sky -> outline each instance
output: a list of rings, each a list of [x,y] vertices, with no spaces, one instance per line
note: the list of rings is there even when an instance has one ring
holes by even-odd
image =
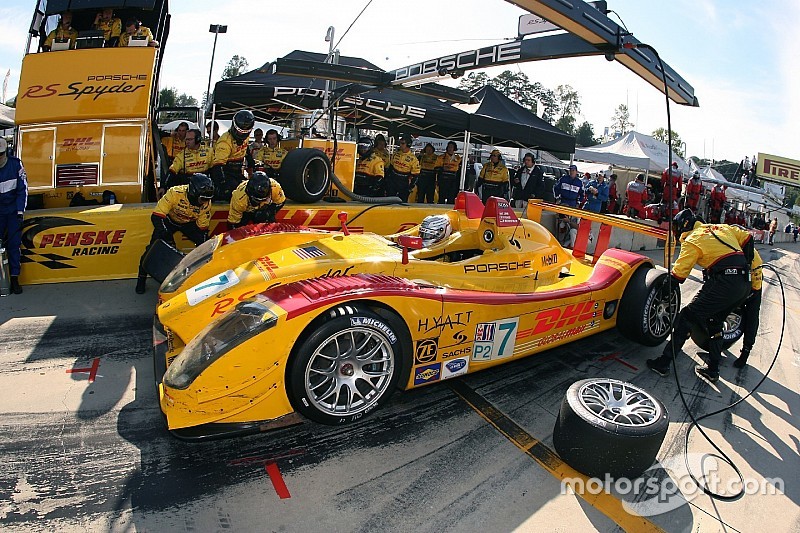
[[[685,143],[687,155],[736,161],[761,152],[800,160],[800,61],[794,29],[800,27],[800,3],[795,0],[674,0],[670,1],[608,0],[608,8],[613,9],[636,38],[655,47],[663,59],[692,85],[701,105],[697,109],[671,103],[671,125]],[[162,71],[162,87],[174,87],[199,99],[206,89],[214,35],[208,32],[209,23],[228,25],[228,33],[219,36],[212,76],[217,82],[227,61],[235,54],[246,57],[252,69],[296,49],[327,53],[329,44],[324,40],[328,26],[335,27],[335,40],[342,55],[363,57],[387,71],[423,60],[494,44],[516,37],[518,17],[525,11],[503,0],[402,0],[372,0],[347,34],[343,35],[369,0],[294,0],[290,2],[254,2],[250,0],[171,0],[172,23]],[[635,130],[650,135],[655,129],[667,126],[664,95],[620,64],[599,56],[534,62],[486,70],[491,77],[510,67],[551,89],[563,84],[572,86],[581,96],[581,111],[576,123],[589,122],[598,136],[611,124],[616,107],[627,103]],[[7,99],[17,93],[20,67],[34,0],[5,0],[0,8],[0,77],[10,70]]]

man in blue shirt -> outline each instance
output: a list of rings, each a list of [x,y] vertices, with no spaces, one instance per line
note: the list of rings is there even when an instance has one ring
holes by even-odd
[[[0,136],[0,237],[3,241],[8,254],[11,279],[11,290],[13,294],[21,294],[22,290],[18,280],[20,273],[20,259],[21,227],[27,203],[27,179],[25,171],[20,160],[15,157],[8,156],[8,142]]]
[[[583,204],[584,196],[583,184],[578,175],[578,170],[575,164],[569,166],[569,174],[561,177],[556,184],[553,191],[557,203],[563,205],[571,207],[579,207]]]

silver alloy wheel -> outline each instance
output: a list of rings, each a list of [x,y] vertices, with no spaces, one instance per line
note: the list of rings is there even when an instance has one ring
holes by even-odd
[[[677,294],[670,291],[667,283],[656,289],[657,293],[654,297],[650,307],[647,310],[648,315],[647,320],[648,327],[651,334],[656,337],[661,337],[667,334],[673,323],[678,311],[678,299]]]
[[[647,392],[626,382],[610,379],[596,379],[584,384],[578,392],[578,398],[583,406],[600,418],[606,421],[625,426],[646,426],[658,420],[662,415],[660,404]]]
[[[392,379],[396,356],[390,342],[383,334],[372,329],[361,327],[350,327],[331,335],[316,349],[310,358],[305,371],[305,388],[310,402],[319,410],[327,414],[339,416],[349,416],[367,411],[374,407],[387,390]]]
[[[730,313],[726,318],[723,324],[722,330],[723,334],[730,332],[734,332],[742,327],[742,316],[737,313]]]

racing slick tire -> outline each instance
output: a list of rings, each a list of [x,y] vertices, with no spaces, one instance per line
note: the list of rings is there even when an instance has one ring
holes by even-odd
[[[328,311],[326,319],[316,324],[299,338],[306,338],[294,352],[287,371],[287,393],[294,409],[311,420],[331,425],[355,422],[385,403],[396,388],[402,369],[402,355],[401,326],[399,320],[350,305],[341,305]]]
[[[741,307],[731,311],[723,323],[722,336],[723,338],[722,349],[728,349],[743,336],[743,319]],[[690,326],[690,337],[697,346],[703,350],[707,350],[709,339],[707,331],[703,328],[693,322]]]
[[[631,340],[647,346],[655,346],[664,342],[671,331],[680,306],[680,286],[676,283],[671,284],[671,297],[668,297],[668,274],[653,268],[641,268],[633,274],[626,287],[619,305],[617,324],[620,333]]]
[[[288,198],[300,203],[314,203],[322,199],[329,189],[331,181],[331,171],[329,158],[321,150],[308,148],[299,148],[291,151],[287,154],[282,163],[280,173],[280,182]]]
[[[653,464],[669,427],[669,415],[663,403],[644,389],[622,381],[608,378],[592,378],[579,381],[570,386],[562,403],[556,422],[553,435],[554,446],[560,457],[568,464],[580,472],[589,476],[603,478],[606,473],[613,478],[625,477],[632,479],[638,477]]]

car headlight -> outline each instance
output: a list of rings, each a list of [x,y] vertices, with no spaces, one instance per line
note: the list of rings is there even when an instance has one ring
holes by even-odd
[[[220,236],[215,236],[198,246],[186,255],[166,278],[159,289],[163,293],[172,293],[178,290],[185,280],[200,268],[211,260],[214,250],[218,247],[220,240]]]
[[[261,301],[247,301],[239,304],[230,312],[207,326],[192,340],[187,344],[182,352],[169,367],[164,376],[164,383],[171,388],[181,390],[187,389],[202,372],[226,353],[252,337],[274,326],[277,322],[277,316]]]

